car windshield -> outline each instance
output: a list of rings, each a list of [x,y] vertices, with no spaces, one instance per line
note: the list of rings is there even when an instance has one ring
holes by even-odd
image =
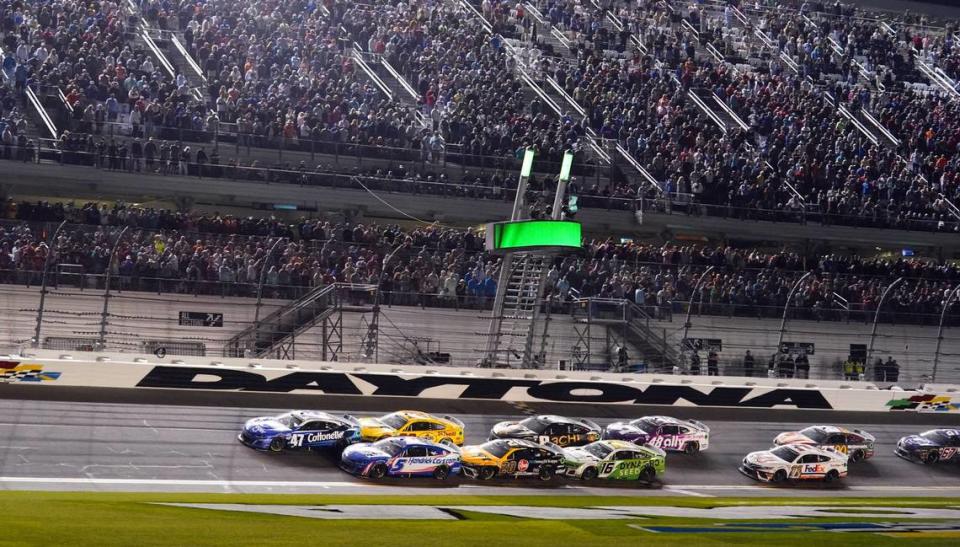
[[[407,419],[402,415],[398,413],[394,413],[383,416],[379,419],[380,421],[391,428],[399,430],[407,423]]]
[[[827,434],[822,429],[815,427],[809,427],[800,431],[801,434],[807,437],[813,441],[817,443],[821,443],[827,438]]]
[[[276,417],[277,421],[284,425],[286,427],[290,429],[295,429],[303,422],[291,413],[287,413]]]
[[[939,430],[931,430],[921,434],[920,436],[926,439],[935,443],[942,444],[947,444],[949,437]]]
[[[507,442],[501,441],[492,441],[482,445],[481,448],[496,458],[502,458],[511,448]]]
[[[792,463],[799,455],[799,453],[792,449],[788,447],[780,447],[770,451],[770,453],[779,458],[785,461]]]
[[[384,439],[373,444],[379,450],[391,456],[395,456],[402,451],[403,447],[396,439]]]
[[[536,433],[540,433],[544,431],[549,424],[537,417],[532,417],[524,420],[519,424],[527,428]]]
[[[640,418],[629,423],[633,426],[638,428],[644,432],[647,433],[657,430],[657,425],[649,420],[644,418]]]
[[[594,443],[584,447],[584,450],[599,459],[603,459],[607,457],[613,450],[613,449],[601,443]]]

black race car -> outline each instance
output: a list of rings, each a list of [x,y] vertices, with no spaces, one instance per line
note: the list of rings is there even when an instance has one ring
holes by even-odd
[[[508,477],[512,478],[535,477],[546,481],[563,472],[565,459],[562,449],[552,444],[538,444],[532,441],[517,439],[495,439],[480,445],[463,447],[461,454],[461,462],[464,475],[482,480],[487,480],[496,477]]]
[[[903,437],[898,441],[895,451],[896,455],[908,460],[925,464],[931,464],[943,461],[949,461],[960,462],[960,430],[954,429],[934,429],[919,434]]]
[[[582,446],[600,440],[602,430],[599,425],[589,420],[570,418],[552,415],[541,415],[528,418],[518,422],[505,421],[497,424],[491,429],[490,440],[499,439],[520,439],[529,440],[541,444],[552,443],[561,447],[572,446]]]

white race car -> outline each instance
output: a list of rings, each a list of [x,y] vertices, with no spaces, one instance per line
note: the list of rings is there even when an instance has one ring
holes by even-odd
[[[782,482],[788,480],[820,480],[831,482],[847,476],[848,468],[848,456],[831,449],[827,449],[801,444],[788,444],[765,451],[752,452],[744,458],[739,469],[745,475],[764,482]]]
[[[832,448],[838,452],[847,454],[851,463],[870,458],[875,454],[875,437],[866,431],[857,429],[849,430],[842,427],[827,425],[818,425],[805,428],[799,431],[782,433],[774,439],[774,445],[801,444],[816,446],[822,448]]]
[[[602,437],[605,440],[624,440],[640,445],[647,445],[670,451],[681,451],[691,455],[708,449],[709,445],[710,429],[704,423],[694,420],[683,420],[666,416],[647,416],[627,422],[616,422],[609,425],[604,429]]]

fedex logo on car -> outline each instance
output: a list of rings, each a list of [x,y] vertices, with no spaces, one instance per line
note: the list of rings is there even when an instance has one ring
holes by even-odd
[[[805,464],[803,470],[803,474],[820,474],[824,473],[824,469],[822,465],[818,464]]]

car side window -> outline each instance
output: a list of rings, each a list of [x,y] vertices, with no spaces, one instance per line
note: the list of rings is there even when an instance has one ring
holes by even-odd
[[[528,459],[526,460],[534,459],[535,455],[534,450],[529,449],[521,449],[515,452],[513,459]]]
[[[321,423],[313,421],[315,422],[306,422],[302,424],[299,430],[304,431],[310,431],[320,429],[319,424]]]
[[[587,427],[575,424],[570,424],[569,428],[572,434],[585,435],[590,431]]]
[[[818,457],[818,461],[821,462],[827,462],[831,460],[832,459],[828,456],[824,455],[819,455]]]
[[[425,422],[413,422],[408,425],[407,430],[409,431],[416,432],[428,430],[426,426],[430,425]]]
[[[552,459],[555,457],[553,453],[547,450],[539,450],[539,455],[540,459]]]
[[[405,457],[423,457],[427,456],[427,448],[423,446],[416,446],[412,447],[408,447],[405,451]]]
[[[798,461],[798,463],[817,463],[818,460],[817,455],[813,454],[808,454],[801,456],[801,457]]]
[[[446,428],[443,424],[439,423],[428,423],[430,429],[438,431],[445,430]]]
[[[846,439],[843,434],[834,434],[829,437],[827,442],[830,444],[846,444]]]
[[[687,434],[691,433],[691,430],[685,427],[678,427],[680,433],[683,434]]]
[[[427,449],[429,456],[444,456],[447,452],[438,447],[427,447]]]
[[[627,450],[623,450],[616,453],[615,458],[617,460],[627,460],[636,459],[637,455],[634,451]]]
[[[679,428],[675,425],[666,425],[661,427],[660,432],[661,435],[675,435],[679,433]]]
[[[846,442],[849,444],[860,444],[863,442],[863,438],[855,434],[847,434],[846,437]]]

